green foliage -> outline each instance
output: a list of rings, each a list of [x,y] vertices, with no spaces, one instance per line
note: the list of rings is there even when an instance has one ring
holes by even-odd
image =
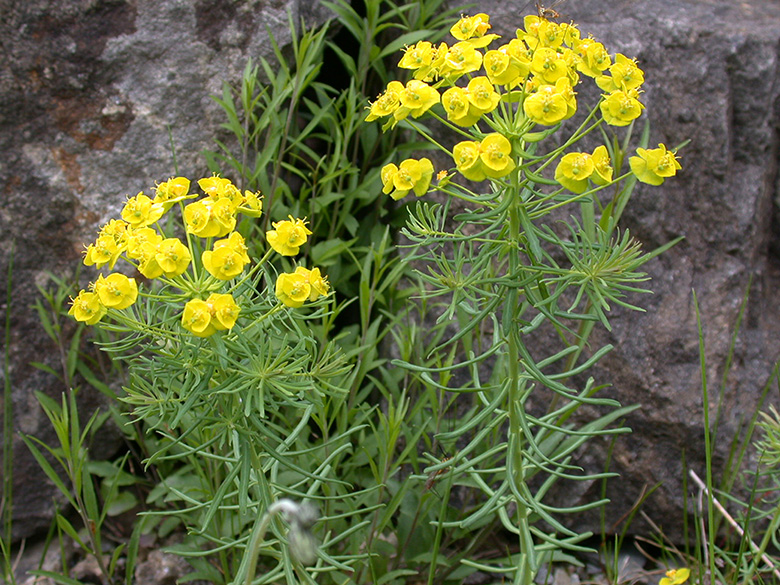
[[[717,400],[718,407],[716,419],[710,423],[709,409],[704,409],[706,476],[702,481],[689,469],[693,483],[705,499],[706,508],[694,507],[696,547],[690,556],[694,558],[700,584],[714,579],[722,583],[733,584],[754,582],[773,583],[780,579],[780,566],[778,532],[780,528],[780,471],[777,465],[780,431],[780,420],[774,407],[769,406],[769,412],[761,411],[763,404],[770,392],[780,390],[780,362],[776,363],[763,388],[756,410],[748,420],[742,421],[733,437],[722,437],[721,419],[725,406],[726,383],[733,361],[736,343],[750,291],[748,284],[734,329]],[[694,303],[697,311],[703,404],[710,404],[710,393],[707,381],[709,368],[705,358],[704,325],[698,310],[698,299],[694,291]],[[730,441],[729,458],[721,478],[714,477],[712,464],[715,445],[719,441]],[[744,498],[737,497],[738,493],[747,494]]]
[[[104,557],[102,542],[102,530],[106,519],[136,505],[128,491],[121,498],[119,490],[120,486],[135,483],[136,479],[122,471],[126,457],[116,465],[108,463],[101,464],[89,462],[87,445],[91,434],[103,424],[106,415],[101,415],[96,411],[82,428],[77,409],[75,391],[62,395],[62,401],[58,403],[42,393],[36,395],[57,436],[58,446],[51,446],[34,437],[22,435],[23,440],[49,479],[67,498],[69,503],[79,514],[84,527],[81,531],[77,530],[64,514],[57,512],[56,521],[58,529],[69,537],[86,553],[94,558],[104,579],[109,583],[114,583],[117,577],[117,562],[124,552],[124,545],[115,548],[107,563]],[[127,580],[132,576],[133,563],[127,565]],[[95,487],[99,477],[104,477],[99,490]],[[56,465],[49,462],[50,457]]]

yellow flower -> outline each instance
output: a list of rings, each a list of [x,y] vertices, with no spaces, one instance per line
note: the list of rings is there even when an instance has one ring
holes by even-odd
[[[397,122],[405,118],[410,114],[415,118],[419,117],[440,101],[440,97],[438,91],[423,81],[414,79],[407,82],[405,89],[400,94],[400,99],[401,107],[397,108],[392,114]]]
[[[400,168],[391,163],[384,166],[381,172],[381,177],[383,184],[383,193],[388,194],[395,200],[399,200],[413,190],[415,194],[419,197],[426,193],[430,185],[434,170],[431,160],[424,158],[418,160],[412,159],[406,159],[400,164]]]
[[[157,185],[155,192],[154,203],[161,203],[167,210],[176,202],[191,197],[189,194],[190,180],[184,177],[176,177]]]
[[[278,253],[284,256],[293,256],[298,254],[300,246],[304,245],[308,236],[313,233],[305,226],[305,220],[295,219],[290,215],[288,220],[283,220],[272,224],[275,229],[266,232],[267,241],[272,248]]]
[[[568,68],[566,62],[556,50],[548,47],[537,48],[534,54],[531,64],[531,71],[545,83],[549,84],[553,84],[560,78],[568,75]]]
[[[483,48],[499,36],[494,34],[486,35],[486,32],[492,27],[489,23],[489,17],[486,13],[481,13],[471,17],[463,16],[450,30],[451,35],[458,40],[469,42],[474,48]]]
[[[189,249],[181,241],[176,238],[168,238],[159,243],[156,259],[166,277],[175,277],[186,271],[191,259],[191,255]]]
[[[564,40],[565,29],[560,25],[558,23],[546,20],[542,20],[537,28],[537,37],[540,45],[546,47],[557,48],[561,46]]]
[[[462,126],[470,126],[475,124],[481,116],[481,112],[476,109],[470,101],[468,91],[460,87],[454,86],[445,91],[441,96],[442,104],[448,119],[452,122]]]
[[[242,273],[246,264],[250,261],[245,243],[243,237],[237,232],[233,232],[229,238],[219,240],[214,243],[213,250],[207,250],[202,253],[202,261],[203,265],[210,274],[221,280],[229,280],[237,276]]]
[[[282,273],[278,276],[275,287],[275,293],[277,297],[284,304],[289,307],[296,308],[301,307],[310,296],[312,287],[307,276],[298,272],[293,273]]]
[[[588,188],[588,178],[593,174],[595,167],[591,155],[587,153],[569,153],[562,157],[556,168],[555,175],[555,180],[559,182],[564,187],[575,193],[582,193]]]
[[[453,80],[462,75],[479,70],[482,65],[483,55],[470,43],[465,41],[461,41],[449,48],[446,54],[442,67],[441,74]]]
[[[499,48],[500,51],[504,51],[510,56],[510,63],[519,69],[519,77],[524,78],[530,74],[530,67],[533,55],[526,44],[521,39],[513,39],[507,44]]]
[[[216,328],[211,324],[212,316],[210,308],[207,302],[200,299],[192,299],[186,303],[182,315],[182,326],[187,330],[199,337],[207,337],[216,332]]]
[[[564,119],[567,119],[571,117],[576,113],[577,105],[575,92],[573,90],[570,78],[566,77],[562,77],[557,80],[555,84],[555,91],[563,97],[567,107],[567,112]]]
[[[603,75],[596,77],[596,83],[602,90],[608,93],[619,90],[627,91],[638,89],[644,81],[644,73],[637,65],[636,61],[618,53],[615,58],[615,63],[610,66],[609,69],[611,76]]]
[[[612,181],[613,173],[613,169],[611,165],[611,161],[606,147],[602,145],[594,150],[591,156],[594,166],[594,172],[590,178],[596,185],[605,185]]]
[[[404,89],[404,85],[397,81],[390,81],[384,93],[379,96],[376,101],[370,104],[370,114],[366,117],[366,121],[371,121],[394,113],[400,106],[400,96]]]
[[[559,25],[563,32],[563,44],[570,46],[573,46],[580,41],[580,32],[576,24],[572,23],[562,23]]]
[[[119,273],[114,273],[105,278],[100,275],[93,289],[98,296],[102,305],[108,308],[124,309],[130,306],[136,301],[138,294],[137,285],[135,279],[129,278],[123,274]]]
[[[489,113],[495,109],[500,101],[500,97],[486,76],[479,76],[471,79],[468,84],[467,89],[468,101],[482,114]]]
[[[510,57],[507,46],[503,46],[497,50],[492,50],[485,53],[483,60],[483,65],[488,78],[491,83],[495,85],[503,85],[513,87],[519,84],[521,71],[515,60]]]
[[[245,190],[242,204],[238,207],[238,211],[250,217],[254,217],[255,218],[260,216],[262,212],[262,198],[259,192],[252,192]]]
[[[122,218],[133,227],[145,227],[159,220],[166,210],[161,203],[153,203],[152,200],[141,192],[135,197],[128,199],[121,213]]]
[[[217,237],[222,237],[234,230],[237,222],[235,212],[238,206],[228,197],[221,197],[215,201],[211,207],[211,216],[215,221],[219,228],[214,236]],[[236,191],[240,197],[240,192]]]
[[[611,58],[603,44],[590,37],[580,41],[575,44],[574,48],[581,58],[577,65],[577,69],[585,75],[595,78],[601,75],[611,64]]]
[[[662,184],[664,179],[675,175],[677,170],[681,169],[681,165],[677,160],[674,152],[667,150],[664,144],[659,144],[659,148],[648,150],[641,148],[636,149],[639,156],[632,156],[629,160],[630,168],[639,181],[656,186]]]
[[[98,295],[93,292],[88,292],[82,289],[75,299],[71,299],[71,307],[68,313],[78,321],[86,323],[88,325],[93,325],[99,321],[107,312],[106,307],[101,304]]]
[[[496,178],[505,176],[511,172],[516,166],[511,154],[512,149],[511,144],[507,138],[497,132],[484,137],[480,144],[480,158],[483,164],[483,171],[486,176]]]
[[[113,236],[109,235],[102,235],[97,238],[94,244],[90,244],[85,250],[84,265],[89,266],[95,265],[98,269],[108,263],[109,269],[113,268],[122,251],[122,249],[116,242]]]
[[[524,17],[524,29],[521,28],[516,30],[517,38],[525,41],[531,49],[535,49],[539,44],[539,27],[544,20],[535,15],[528,15]]]
[[[99,236],[111,236],[120,247],[126,242],[127,237],[127,233],[130,228],[129,224],[123,220],[115,219],[111,219],[108,223],[101,227],[99,232]]]
[[[309,281],[312,288],[309,300],[312,301],[316,300],[320,296],[324,296],[328,294],[330,290],[330,287],[326,277],[322,275],[319,268],[314,268],[309,275]]]
[[[144,247],[149,244],[155,247],[164,239],[154,229],[147,227],[142,228],[134,229],[130,230],[128,234],[126,254],[128,258],[136,260],[140,259],[144,257]]]
[[[213,215],[212,209],[214,205],[213,201],[207,198],[188,204],[184,209],[183,215],[187,231],[202,238],[215,237],[222,231],[222,227]]]
[[[231,329],[235,324],[240,311],[240,308],[230,294],[226,294],[212,293],[206,301],[212,316],[211,324],[217,330],[224,330]]]
[[[642,110],[644,106],[637,100],[637,91],[631,91],[627,92],[621,90],[610,93],[600,104],[600,109],[605,122],[610,125],[617,126],[626,126],[641,115]]]
[[[434,50],[434,56],[430,66],[418,69],[414,76],[415,79],[419,79],[425,81],[430,81],[440,76],[445,65],[449,49],[447,43],[442,42]]]
[[[230,329],[235,325],[240,309],[231,295],[227,294],[212,293],[205,301],[198,299],[192,299],[186,303],[182,315],[182,326],[198,337],[207,337],[218,331]]]
[[[209,194],[209,196],[216,204],[221,202],[227,204],[232,214],[235,213],[236,209],[242,204],[244,198],[240,190],[231,182],[228,179],[219,191]]]
[[[690,570],[687,568],[682,568],[680,569],[672,569],[666,572],[666,576],[659,581],[659,585],[680,585],[686,582],[690,575]]]
[[[225,192],[229,185],[233,185],[229,179],[214,175],[210,177],[198,180],[199,187],[212,199],[217,199],[224,196]]]
[[[322,275],[319,268],[315,268],[310,270],[300,266],[295,269],[295,274],[300,274],[306,278],[310,286],[310,292],[307,300],[311,301],[315,301],[321,296],[327,295],[330,289],[327,278]]]
[[[453,155],[454,161],[458,170],[466,179],[474,181],[483,181],[486,177],[480,157],[480,143],[475,141],[462,141],[455,145],[453,149]]]
[[[475,37],[483,36],[491,27],[489,23],[489,16],[483,12],[471,17],[465,16],[461,16],[460,20],[450,28],[450,34],[459,41],[463,41]]]
[[[430,67],[435,56],[435,50],[432,44],[427,41],[420,41],[413,46],[405,48],[404,55],[398,65],[402,68],[416,70],[425,67]]]
[[[141,246],[141,262],[138,268],[142,275],[150,279],[156,278],[162,275],[169,277],[174,277],[182,274],[188,268],[191,258],[190,250],[177,238],[167,238],[156,244],[149,242]]]
[[[565,119],[570,111],[565,97],[557,90],[556,86],[546,85],[542,85],[538,90],[526,98],[523,104],[523,108],[524,112],[533,122],[544,125],[553,125]]]

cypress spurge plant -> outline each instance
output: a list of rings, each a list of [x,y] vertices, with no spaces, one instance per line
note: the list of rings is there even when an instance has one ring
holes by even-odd
[[[178,517],[191,534],[176,551],[190,558],[197,576],[215,582],[240,582],[248,566],[240,563],[253,525],[281,494],[302,499],[310,495],[335,500],[334,507],[345,523],[354,509],[339,504],[347,497],[347,484],[334,477],[334,467],[349,447],[350,434],[362,426],[329,438],[330,409],[337,411],[347,395],[349,367],[334,344],[318,344],[313,337],[314,324],[328,317],[329,284],[319,269],[292,261],[311,234],[303,217],[273,222],[265,234],[263,257],[253,259],[238,226],[241,214],[251,221],[261,216],[262,201],[258,193],[240,190],[227,179],[215,176],[200,179],[195,187],[185,176],[157,184],[153,198],[141,193],[127,199],[120,218],[109,221],[86,250],[84,263],[108,271],[73,299],[70,313],[76,319],[112,332],[114,341],[105,342],[101,348],[130,364],[123,399],[133,419],[141,422],[154,438],[148,464],[165,463],[166,474],[147,500],[163,509],[150,515]],[[283,574],[291,576],[301,563],[286,549],[274,552],[263,582],[274,582]],[[117,262],[136,269],[145,280],[139,283],[118,270]],[[285,533],[277,522],[271,526],[276,546]],[[316,548],[305,560],[316,561]]]
[[[558,480],[595,480],[603,474],[586,474],[573,461],[577,451],[593,438],[629,431],[613,425],[633,409],[597,394],[603,387],[585,375],[612,347],[590,348],[587,342],[595,324],[610,329],[608,313],[615,305],[637,310],[626,295],[646,291],[640,266],[661,250],[648,254],[617,223],[637,181],[658,186],[681,169],[673,149],[647,149],[647,130],[635,155],[626,156],[633,123],[644,110],[640,98],[644,74],[634,59],[612,54],[594,38],[583,36],[574,24],[559,24],[538,16],[527,16],[513,39],[503,39],[492,33],[488,15],[463,16],[449,31],[454,39],[437,45],[423,40],[406,48],[399,64],[412,74],[409,82],[393,81],[371,105],[366,120],[382,122],[385,132],[399,125],[428,141],[446,162],[436,169],[433,155],[387,164],[381,172],[384,191],[397,201],[411,194],[439,193],[438,203],[420,202],[411,206],[404,234],[410,242],[407,260],[416,267],[427,302],[442,298],[435,313],[422,315],[439,340],[426,352],[394,363],[413,372],[422,386],[448,396],[457,395],[460,405],[450,431],[436,433],[434,442],[451,455],[426,468],[424,473],[445,476],[469,506],[440,507],[427,582],[463,576],[464,567],[502,574],[516,583],[530,585],[542,564],[560,557],[562,550],[579,550],[588,534],[579,534],[562,525],[559,514],[584,511],[603,504],[603,499],[561,509],[544,501]],[[473,544],[501,525],[512,537],[491,562],[473,558]],[[602,93],[596,104],[583,109],[574,90],[584,82],[595,83]],[[439,142],[428,129],[435,122],[457,137],[453,144]],[[545,355],[537,339],[544,332],[560,340],[559,348]],[[566,207],[569,218],[554,211]],[[622,141],[614,132],[628,130]],[[593,416],[577,413],[585,406]]]

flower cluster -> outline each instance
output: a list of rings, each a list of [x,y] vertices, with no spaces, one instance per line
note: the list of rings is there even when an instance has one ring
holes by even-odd
[[[296,308],[302,306],[305,301],[313,301],[320,297],[328,294],[329,288],[326,278],[321,275],[319,268],[311,270],[298,266],[293,273],[281,273],[278,277],[276,282],[275,293],[282,303],[290,307]]]
[[[184,177],[175,177],[156,186],[154,199],[142,193],[127,199],[121,213],[121,219],[113,219],[100,229],[97,239],[85,249],[84,265],[112,269],[122,256],[147,280],[166,278],[173,285],[190,268],[193,257],[192,247],[176,237],[167,237],[157,222],[177,203],[198,197],[190,191],[190,180]],[[261,214],[262,202],[258,194],[247,191],[243,193],[227,179],[214,176],[197,181],[205,197],[183,207],[184,225],[188,233],[205,238],[229,236],[213,243],[213,247],[202,252],[201,264],[216,281],[230,280],[240,275],[249,261],[243,237],[235,230],[238,212],[255,218]],[[135,280],[120,273],[113,273],[106,277],[100,275],[89,291],[81,291],[73,301],[70,313],[75,319],[94,325],[111,309],[127,309],[138,299],[138,288]],[[198,336],[205,336],[232,327],[239,309],[230,294],[212,295],[207,300],[193,299],[186,304],[182,317],[182,326]],[[214,286],[213,281],[204,284],[206,291]]]
[[[181,316],[182,327],[200,338],[234,327],[241,309],[231,294],[237,279],[246,278],[250,258],[245,240],[237,230],[238,214],[256,218],[262,213],[262,200],[257,192],[240,191],[229,179],[213,176],[196,181],[204,196],[190,193],[190,181],[181,176],[157,185],[153,199],[142,192],[127,200],[121,212],[121,219],[112,219],[100,229],[97,239],[85,249],[84,264],[111,270],[122,257],[147,280],[163,279],[169,290],[178,289],[182,293],[173,293],[176,300],[193,295],[184,305]],[[101,320],[110,309],[123,310],[133,305],[138,300],[139,288],[135,280],[117,271],[106,276],[100,275],[88,290],[83,290],[73,299],[70,313],[76,320],[92,325]],[[329,292],[328,283],[318,269],[308,270],[300,266],[292,275],[282,274],[277,285],[277,296],[282,304],[298,308],[307,300],[315,300]],[[272,249],[285,256],[296,255],[311,233],[304,220],[291,218],[273,224],[275,230],[267,232],[267,240]],[[187,235],[185,239],[166,234],[159,222],[175,204],[180,204],[183,226]],[[233,281],[226,293],[222,291],[226,281]],[[193,237],[206,240],[193,242]]]
[[[451,152],[457,170],[464,178],[475,181],[505,177],[518,167],[523,152],[520,140],[535,125],[554,126],[572,117],[577,111],[576,86],[585,78],[591,78],[603,93],[597,107],[602,120],[611,126],[626,126],[641,115],[644,107],[639,100],[645,75],[635,60],[617,52],[613,59],[602,43],[589,36],[584,38],[574,23],[557,23],[535,15],[525,16],[523,28],[517,29],[515,37],[499,44],[499,35],[488,33],[491,27],[488,14],[481,13],[473,16],[463,16],[450,30],[454,44],[420,41],[406,48],[398,66],[411,71],[413,78],[405,84],[393,80],[370,106],[366,121],[386,119],[385,130],[408,118],[418,118],[427,112],[457,128],[472,128],[474,139],[457,143]],[[556,171],[556,180],[565,188],[583,194],[591,181],[598,186],[612,182],[613,169],[605,147],[599,147],[592,153],[569,153],[564,156]],[[434,169],[421,166],[426,159],[408,159],[399,166],[387,165],[382,170],[383,192],[398,200],[413,190],[418,196],[428,189]],[[672,175],[680,168],[671,152],[665,150],[662,156],[639,154],[643,162],[632,163],[631,167],[640,181],[659,185],[658,179]],[[479,123],[490,127],[492,132],[486,135]]]
[[[427,157],[418,160],[410,159],[401,162],[400,167],[392,163],[384,166],[381,171],[381,178],[383,185],[383,192],[390,195],[395,200],[399,200],[412,191],[419,197],[426,193],[430,185],[434,169],[432,162]]]
[[[602,145],[596,148],[592,154],[578,152],[568,153],[562,157],[555,171],[555,180],[574,193],[583,193],[588,187],[588,178],[598,185],[606,185],[612,180],[613,170],[606,147]]]
[[[198,337],[208,337],[217,331],[229,329],[235,325],[240,309],[231,294],[224,294],[212,293],[205,301],[200,299],[192,299],[185,304],[182,316],[182,326]]]
[[[677,160],[674,152],[667,150],[664,144],[659,144],[657,149],[651,149],[647,150],[642,148],[637,149],[638,156],[632,156],[629,160],[630,167],[632,171],[636,176],[638,180],[653,185],[659,185],[663,183],[664,179],[675,175],[677,170],[681,168],[680,164]]]
[[[312,233],[306,226],[306,221],[288,216],[290,220],[285,220],[273,223],[274,230],[267,231],[266,236],[268,243],[278,254],[285,256],[294,256],[298,254],[301,246],[306,243],[308,235]]]
[[[462,141],[454,146],[453,155],[458,170],[467,180],[480,181],[488,177],[497,178],[505,176],[513,170],[516,166],[511,155],[511,144],[507,138],[498,133],[493,133],[483,138],[480,142],[472,141]]]
[[[321,296],[327,295],[329,291],[329,285],[326,278],[322,275],[319,268],[309,269],[298,265],[293,273],[282,273],[276,278],[275,293],[278,299],[285,305],[292,308],[297,308],[301,306],[307,301],[315,301]],[[306,243],[308,235],[312,233],[306,226],[306,221],[288,216],[290,219],[272,223],[274,229],[267,232],[266,237],[269,244],[279,255],[288,256],[297,255],[301,246]]]

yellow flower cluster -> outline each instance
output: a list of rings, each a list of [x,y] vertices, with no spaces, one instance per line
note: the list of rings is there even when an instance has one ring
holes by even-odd
[[[120,273],[114,273],[105,278],[101,274],[92,287],[92,292],[82,290],[72,302],[69,314],[79,321],[92,325],[98,322],[106,313],[108,308],[124,309],[130,306],[137,300],[138,290],[135,279],[129,278],[125,275]]]
[[[499,178],[507,175],[514,169],[516,165],[511,155],[511,144],[507,138],[497,132],[488,135],[479,142],[475,141],[462,141],[454,146],[453,155],[458,170],[467,180],[480,181],[488,177]]]
[[[674,152],[668,150],[664,144],[659,144],[657,149],[649,149],[637,148],[638,156],[632,156],[629,160],[630,168],[639,181],[656,186],[662,184],[664,179],[675,175],[677,170],[681,169],[681,165],[677,160]]]
[[[285,305],[292,308],[297,308],[301,306],[307,301],[314,301],[320,297],[329,294],[329,285],[326,278],[321,273],[319,267],[311,270],[298,266],[293,273],[282,273],[276,278],[275,293],[278,299]],[[274,230],[266,232],[266,238],[270,246],[279,254],[285,256],[293,256],[298,254],[300,247],[306,243],[308,235],[312,233],[306,225],[306,221],[288,215],[289,219],[273,223]]]
[[[230,329],[235,325],[240,309],[231,294],[224,294],[212,293],[205,301],[200,299],[192,299],[185,304],[182,319],[182,326],[198,337],[207,337],[218,331]]]
[[[419,197],[426,193],[433,177],[434,168],[432,163],[427,157],[418,160],[410,159],[401,162],[400,167],[392,163],[384,166],[381,171],[381,178],[383,185],[383,192],[390,195],[395,200],[399,200],[412,191]]]
[[[182,327],[197,337],[208,337],[216,332],[230,329],[235,325],[240,308],[231,294],[215,292],[223,282],[241,277],[250,261],[247,245],[242,235],[236,231],[238,213],[257,218],[262,213],[262,201],[259,194],[247,191],[243,193],[228,179],[212,175],[196,182],[206,196],[182,206],[182,220],[187,233],[208,240],[200,248],[200,265],[211,276],[204,279],[197,265],[190,278],[188,271],[194,259],[189,236],[186,244],[177,237],[166,237],[157,222],[176,204],[199,196],[190,192],[190,181],[181,176],[157,185],[155,198],[151,198],[142,193],[128,199],[121,213],[122,219],[113,219],[101,228],[96,241],[85,248],[85,265],[112,269],[122,255],[146,279],[171,278],[167,284],[182,290],[200,290],[205,298],[193,298],[185,304],[181,319]],[[73,299],[70,314],[79,321],[94,325],[111,309],[124,310],[136,302],[139,292],[135,279],[114,272],[105,278],[101,275],[89,290],[83,290]],[[293,273],[282,273],[276,283],[276,295],[281,303],[290,307],[301,307],[305,301],[313,301],[329,292],[328,282],[317,267],[311,270],[299,266]],[[275,222],[266,235],[269,246],[284,257],[297,255],[311,233],[304,220],[289,216],[289,220]],[[429,184],[433,169],[428,160],[427,180]]]
[[[293,273],[281,273],[278,277],[276,282],[275,293],[281,302],[289,307],[296,308],[302,306],[305,301],[313,301],[320,297],[328,294],[329,288],[326,278],[321,275],[319,268],[315,268],[311,270],[298,266]]]
[[[153,227],[176,203],[197,197],[197,193],[190,193],[190,180],[184,177],[177,177],[157,185],[155,197],[151,199],[142,192],[127,200],[121,212],[121,219],[112,219],[100,229],[97,239],[85,249],[84,265],[113,269],[121,255],[147,279],[165,278],[173,279],[184,274],[191,265],[193,253],[189,247],[177,237],[166,237],[159,227]],[[255,218],[262,212],[262,202],[258,194],[246,191],[242,194],[228,179],[214,176],[197,181],[206,196],[183,207],[185,229],[190,233],[205,238],[228,236],[213,243],[212,248],[203,252],[201,257],[202,265],[216,280],[206,286],[212,287],[214,282],[229,280],[240,275],[250,260],[243,237],[235,229],[238,212]],[[89,291],[82,290],[73,301],[69,313],[76,319],[91,325],[96,323],[111,309],[127,309],[138,299],[138,288],[135,280],[120,273],[113,273],[106,277],[100,275]],[[233,326],[238,309],[231,295],[212,295],[205,301],[195,299],[187,303],[181,324],[196,335],[205,336]],[[210,308],[205,313],[203,302]]]
[[[612,180],[613,172],[609,155],[605,146],[596,147],[592,154],[578,152],[565,154],[561,159],[555,171],[555,179],[564,187],[575,193],[583,193],[588,187],[589,179],[597,185],[606,185]]]
[[[527,16],[514,37],[499,45],[491,47],[500,35],[490,34],[489,15],[481,13],[473,16],[464,16],[449,30],[456,42],[452,44],[421,41],[406,48],[398,66],[412,71],[413,79],[405,84],[393,80],[370,106],[366,121],[388,118],[385,129],[408,117],[417,118],[431,110],[436,114],[441,111],[448,121],[462,127],[476,127],[475,140],[460,142],[453,150],[454,165],[465,178],[475,180],[507,176],[515,167],[511,128],[494,120],[486,120],[492,128],[501,132],[485,136],[476,125],[503,104],[517,104],[524,118],[514,118],[517,128],[527,123],[552,126],[572,117],[577,111],[576,87],[583,76],[592,78],[604,94],[598,106],[603,119],[608,125],[625,126],[641,115],[644,106],[638,101],[645,75],[634,60],[618,53],[612,58],[602,43],[591,37],[583,38],[575,24],[557,23],[535,15]],[[598,184],[600,180],[611,181],[612,170],[605,150],[598,149],[598,157],[575,152],[562,162],[557,174],[564,186],[576,192],[584,192],[589,177]],[[419,173],[419,162],[409,159],[398,167],[388,164],[382,171],[383,191],[397,200],[418,186],[428,186],[427,173]],[[409,172],[414,164],[420,178],[413,178]]]

